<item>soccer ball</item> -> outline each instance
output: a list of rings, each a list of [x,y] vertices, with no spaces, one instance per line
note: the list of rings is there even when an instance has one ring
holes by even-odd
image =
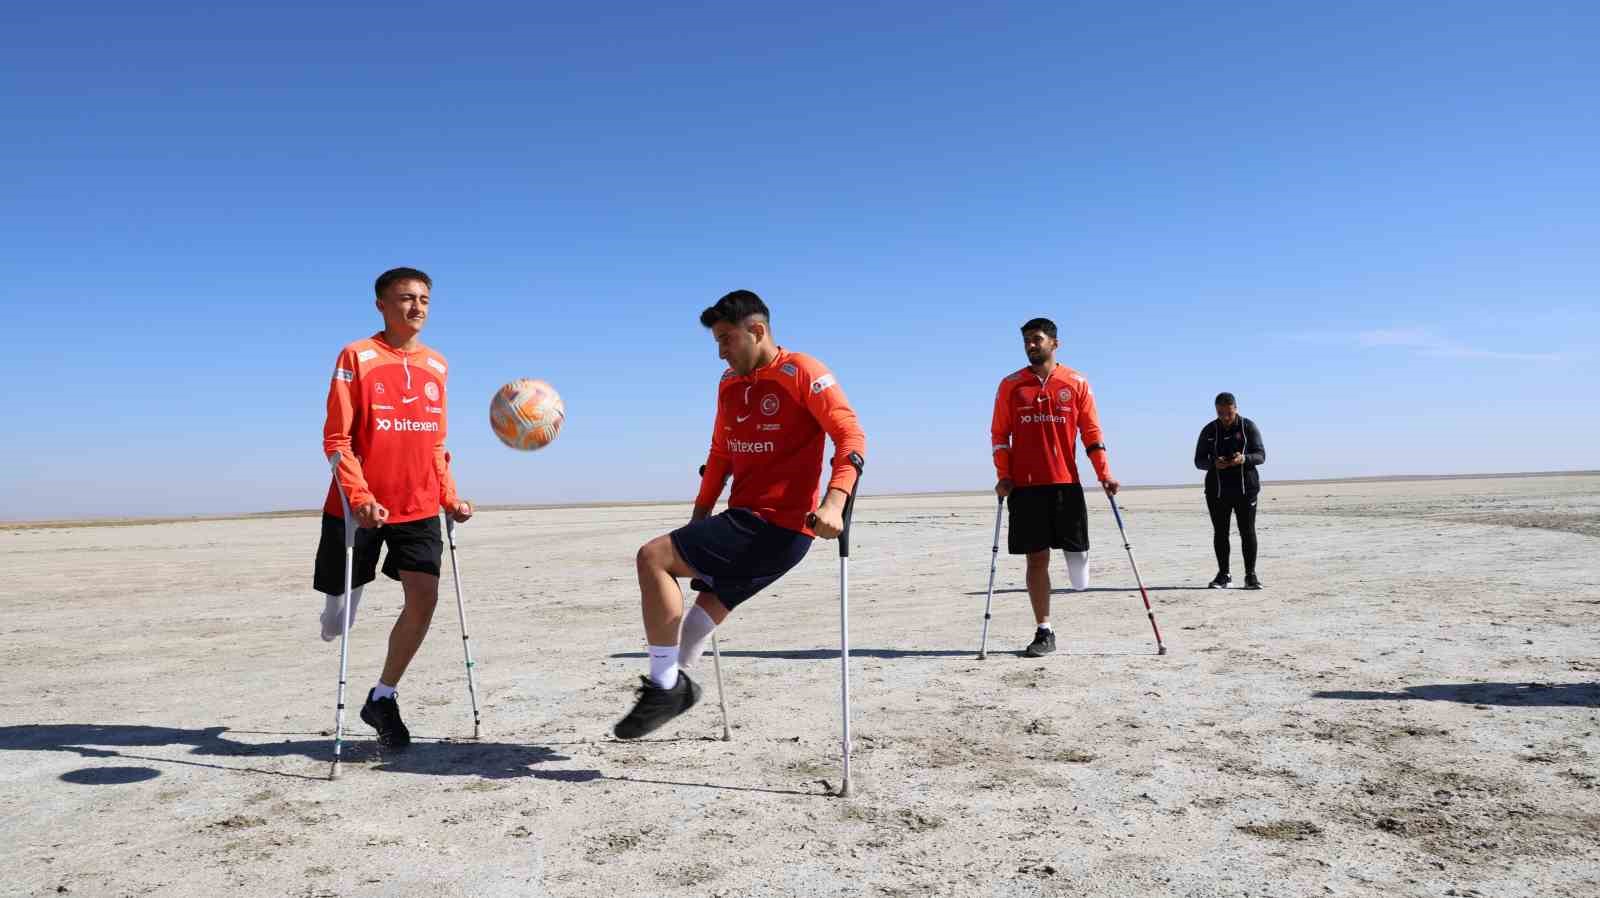
[[[533,379],[519,379],[502,386],[491,400],[490,423],[497,437],[506,445],[514,449],[530,451],[545,447],[555,439],[563,423],[565,415],[564,403],[555,389],[545,381]]]

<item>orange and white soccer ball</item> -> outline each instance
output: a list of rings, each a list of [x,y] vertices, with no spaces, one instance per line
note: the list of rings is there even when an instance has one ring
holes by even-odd
[[[506,445],[515,449],[529,451],[543,448],[555,439],[564,421],[565,410],[563,401],[555,389],[545,381],[533,379],[520,379],[506,384],[498,390],[491,401],[490,422],[497,437]]]

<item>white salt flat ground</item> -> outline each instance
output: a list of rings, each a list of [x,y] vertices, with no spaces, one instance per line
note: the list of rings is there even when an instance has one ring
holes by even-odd
[[[1156,657],[1108,508],[1091,503],[1095,589],[1056,598],[1063,652],[1038,662],[1014,656],[1032,630],[1018,560],[1003,557],[989,661],[974,661],[992,531],[993,497],[864,498],[859,505],[852,572],[856,796],[828,797],[838,778],[836,555],[821,542],[798,571],[736,615],[722,635],[736,739],[721,743],[714,698],[642,744],[608,739],[643,663],[631,553],[644,540],[684,520],[686,506],[487,512],[463,529],[463,566],[484,702],[485,738],[473,744],[449,579],[433,633],[401,690],[417,745],[407,754],[381,757],[358,721],[343,780],[325,782],[338,647],[316,639],[317,598],[308,589],[314,517],[0,532],[0,894],[121,896],[748,895],[1376,895],[1592,896],[1600,886],[1600,476],[1268,486],[1261,519],[1265,592],[1209,591],[1210,535],[1199,488],[1125,492],[1126,520],[1172,654]],[[383,581],[362,608],[351,651],[352,682],[362,693],[375,675],[400,592]]]

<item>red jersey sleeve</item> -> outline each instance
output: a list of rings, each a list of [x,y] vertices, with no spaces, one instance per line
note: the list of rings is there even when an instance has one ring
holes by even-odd
[[[833,472],[828,483],[828,489],[838,489],[847,493],[853,490],[858,475],[848,456],[857,453],[864,460],[866,456],[866,442],[864,433],[855,414],[835,376],[813,358],[798,356],[794,357],[805,361],[800,370],[806,381],[801,384],[806,408],[833,443],[835,449],[832,461]]]
[[[725,414],[722,401],[723,392],[719,381],[717,396],[717,405],[708,457],[702,472],[700,488],[694,503],[696,508],[710,509],[714,507],[732,470],[732,459],[721,444]],[[724,381],[730,375],[730,371],[723,374]]]
[[[348,346],[338,356],[328,395],[323,442],[323,455],[325,459],[338,451],[339,459],[335,477],[352,509],[374,501],[361,465],[353,449],[353,435],[356,412],[360,402],[355,382],[359,374],[359,365],[355,350]]]
[[[1011,475],[1011,443],[1012,427],[1010,405],[1010,388],[1013,381],[1008,378],[1001,382],[997,391],[994,403],[991,425],[991,436],[992,456],[998,480],[1010,479]]]
[[[1112,479],[1102,431],[1092,390],[1086,379],[1080,378],[1082,389],[1078,392],[1077,403],[1077,418],[1079,431],[1082,437],[1085,452],[1095,470],[1098,479],[1103,482]]]
[[[440,382],[441,387],[439,401],[440,412],[438,436],[433,451],[434,465],[440,489],[440,501],[443,508],[448,511],[454,511],[460,501],[450,467],[451,456],[445,445],[447,427],[448,393],[442,376]]]

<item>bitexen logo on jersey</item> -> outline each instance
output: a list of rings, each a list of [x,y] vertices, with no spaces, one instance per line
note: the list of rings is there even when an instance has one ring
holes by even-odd
[[[775,441],[747,441],[728,438],[726,442],[727,450],[731,453],[770,453],[775,451]]]
[[[396,431],[405,432],[438,432],[440,428],[439,422],[422,422],[404,419],[377,418],[375,431],[382,432]]]

